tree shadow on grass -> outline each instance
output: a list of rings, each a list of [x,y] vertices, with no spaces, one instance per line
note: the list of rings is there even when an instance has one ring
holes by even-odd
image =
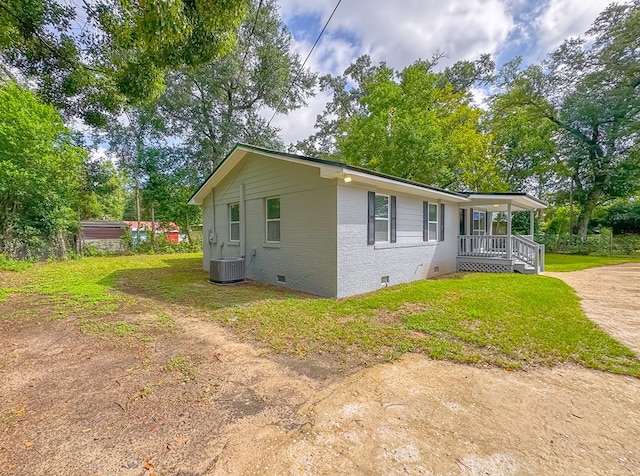
[[[281,287],[264,284],[252,281],[230,285],[217,285],[210,282],[208,273],[202,269],[202,262],[200,258],[169,258],[161,260],[165,266],[146,268],[117,270],[99,282],[120,292],[137,297],[149,298],[168,304],[184,305],[209,310],[214,310],[266,300],[303,299],[313,299],[315,296]]]

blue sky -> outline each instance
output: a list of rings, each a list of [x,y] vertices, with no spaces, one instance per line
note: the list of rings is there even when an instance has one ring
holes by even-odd
[[[526,64],[539,61],[556,48],[565,38],[583,35],[601,11],[613,2],[605,0],[387,0],[343,0],[307,66],[320,75],[341,73],[355,58],[365,53],[371,55],[375,62],[382,61],[397,69],[401,69],[419,58],[428,59],[438,50],[449,55],[439,63],[444,66],[462,59],[476,59],[481,53],[491,53],[499,64],[519,55],[524,58]],[[279,0],[281,15],[294,37],[294,48],[305,57],[338,0]],[[281,135],[287,144],[312,135],[316,115],[321,112],[329,97],[317,93],[307,107],[285,116],[277,115],[272,124],[281,128]],[[271,113],[265,110],[265,116],[271,117]]]

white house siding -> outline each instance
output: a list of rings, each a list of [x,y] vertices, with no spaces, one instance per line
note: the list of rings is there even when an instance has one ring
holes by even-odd
[[[367,188],[352,184],[348,185],[339,184],[337,188],[338,204],[338,252],[337,297],[344,297],[376,290],[381,288],[381,278],[388,276],[389,286],[456,271],[457,238],[459,226],[459,208],[457,204],[444,201],[445,205],[445,241],[423,243],[422,238],[422,214],[423,200],[437,202],[437,199],[431,199],[393,192],[378,188]],[[369,190],[383,194],[396,195],[397,225],[397,242],[367,245],[367,194]]]
[[[208,196],[203,202],[204,258],[203,268],[209,270],[209,259],[222,256],[240,256],[242,247],[229,241],[229,227],[228,204],[240,201],[241,184],[245,185],[246,267],[247,278],[278,285],[277,274],[285,277],[287,287],[325,296],[336,296],[336,227],[336,180],[321,179],[318,168],[250,154],[214,189],[215,205],[215,227],[212,226],[213,219],[212,194]],[[279,195],[281,204],[281,242],[277,244],[265,243],[265,198]],[[208,245],[208,232],[215,229],[218,242]]]

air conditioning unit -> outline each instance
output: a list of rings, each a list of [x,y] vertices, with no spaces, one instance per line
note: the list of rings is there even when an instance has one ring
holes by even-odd
[[[217,284],[229,284],[241,282],[245,281],[245,264],[243,258],[227,257],[221,257],[223,258],[211,259],[210,262],[210,281]]]

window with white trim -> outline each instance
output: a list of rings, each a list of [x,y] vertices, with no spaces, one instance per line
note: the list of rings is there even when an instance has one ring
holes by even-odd
[[[389,222],[389,196],[376,194],[375,197],[375,242],[389,242],[390,223]]]
[[[428,241],[438,241],[438,204],[430,202],[428,206]]]
[[[474,210],[472,220],[472,235],[486,235],[486,212],[482,211]]]
[[[229,206],[229,241],[240,241],[240,220],[239,203],[230,203]]]
[[[280,243],[280,197],[272,197],[265,200],[266,212],[266,243]]]

